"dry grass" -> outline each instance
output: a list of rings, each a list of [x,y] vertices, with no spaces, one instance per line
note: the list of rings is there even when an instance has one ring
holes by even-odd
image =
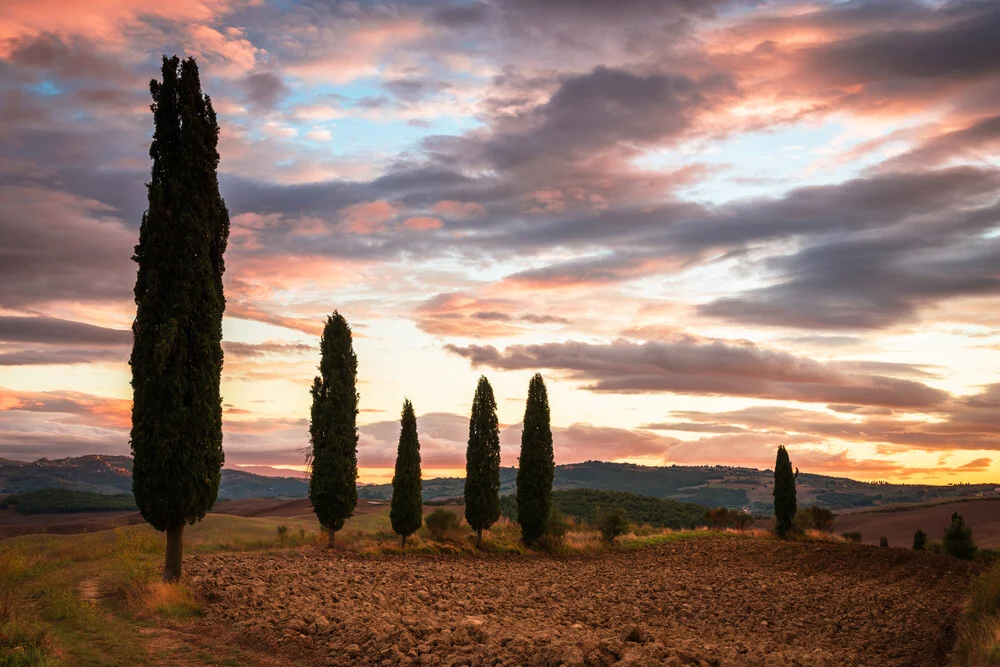
[[[142,608],[148,613],[175,619],[189,618],[203,615],[203,606],[188,586],[181,584],[169,584],[161,582],[153,582],[146,586],[141,597]]]
[[[960,638],[953,656],[953,664],[958,665],[976,667],[1000,665],[1000,563],[996,563],[981,574],[973,583],[972,594],[967,607]]]

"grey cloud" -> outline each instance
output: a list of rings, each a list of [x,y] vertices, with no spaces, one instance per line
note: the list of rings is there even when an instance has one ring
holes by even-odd
[[[590,391],[616,393],[651,393],[662,392],[738,396],[810,402],[845,403],[926,409],[944,403],[949,394],[914,381],[871,374],[845,372],[815,360],[761,347],[745,342],[679,336],[671,340],[650,341],[640,344],[622,340],[604,344],[573,342],[509,346],[502,352],[491,346],[467,346],[446,345],[445,349],[466,358],[475,366],[483,365],[503,370],[550,369],[564,372],[572,379],[590,383],[586,387]]]
[[[238,81],[248,100],[254,105],[264,109],[272,109],[290,94],[290,90],[278,73],[270,71],[255,72]]]
[[[57,344],[86,344],[120,346],[130,344],[132,340],[131,331],[127,330],[106,328],[85,323],[40,316],[34,317],[0,316],[0,341]]]

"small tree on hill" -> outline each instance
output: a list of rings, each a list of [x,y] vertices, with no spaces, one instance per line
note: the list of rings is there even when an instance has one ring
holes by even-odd
[[[517,481],[517,516],[522,532],[522,540],[526,546],[533,545],[545,532],[552,506],[552,487],[554,476],[554,459],[552,435],[550,425],[550,412],[545,385],[541,374],[537,374],[530,380],[523,424]]]
[[[918,529],[914,534],[913,543],[913,550],[925,550],[927,543],[927,535],[922,529]]]
[[[491,385],[483,375],[479,380],[473,403],[469,426],[469,434],[467,450],[466,477],[464,489],[465,517],[470,526],[476,533],[476,546],[482,547],[482,531],[493,525],[500,516],[499,490],[500,486],[500,457],[499,424],[496,412],[496,403]]]
[[[162,59],[162,81],[150,81],[154,129],[150,152],[153,162],[148,191],[148,209],[143,216],[133,260],[139,265],[134,290],[137,311],[133,326],[134,343],[130,359],[133,394],[131,448],[134,459],[132,484],[135,501],[145,521],[168,535],[163,580],[176,582],[181,574],[183,527],[201,520],[217,499],[223,461],[220,380],[223,361],[222,338],[224,253],[228,244],[229,216],[219,190],[217,174],[219,127],[210,99],[202,93],[198,68],[193,58],[181,61],[176,57]]]
[[[778,447],[774,475],[775,482],[773,492],[777,534],[783,537],[787,535],[792,528],[797,509],[795,477],[789,456],[783,445]]]
[[[420,528],[422,521],[422,497],[421,464],[416,420],[412,403],[405,399],[401,416],[401,429],[394,475],[392,481],[392,495],[390,517],[393,531],[401,537],[401,546],[405,547],[406,538]]]
[[[359,397],[356,389],[357,359],[353,350],[351,329],[344,317],[335,311],[327,320],[321,339],[321,352],[320,375],[315,378],[311,391],[312,397],[310,432],[311,448],[310,452],[311,468],[309,496],[320,523],[329,532],[329,546],[333,547],[335,534],[353,514],[357,501],[357,450],[358,436],[356,424]]]
[[[966,526],[963,517],[956,512],[952,516],[950,525],[945,528],[943,542],[943,547],[946,553],[960,559],[968,560],[972,559],[977,549],[975,542],[973,541],[971,529]]]

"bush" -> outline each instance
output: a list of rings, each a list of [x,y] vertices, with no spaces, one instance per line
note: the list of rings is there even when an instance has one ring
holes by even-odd
[[[951,524],[944,530],[943,547],[946,553],[960,559],[967,560],[971,560],[974,556],[977,547],[972,538],[972,530],[966,526],[962,517],[957,512],[952,515]]]
[[[560,513],[558,509],[552,508],[548,517],[543,535],[537,541],[537,545],[542,549],[546,551],[556,551],[563,546],[567,532],[571,526],[570,522]]]
[[[855,531],[851,532],[844,532],[840,535],[845,539],[853,543],[860,543],[862,539],[862,533]]]
[[[427,529],[432,539],[436,541],[443,541],[449,531],[455,530],[460,524],[460,520],[457,514],[453,512],[439,508],[430,513],[424,520]]]
[[[278,540],[282,543],[287,539],[288,531],[288,525],[278,525],[277,528]]]
[[[880,547],[885,547],[885,548],[889,547],[888,541],[886,536],[881,536],[880,539]]]
[[[752,524],[753,518],[751,514],[736,510],[730,510],[724,507],[719,507],[714,509],[710,509],[705,512],[705,521],[708,526],[713,529],[734,528],[742,530]]]
[[[795,519],[795,524],[799,529],[804,530],[814,529],[825,532],[832,532],[834,524],[834,515],[832,511],[828,509],[816,506],[811,506],[798,510]]]
[[[597,520],[597,527],[601,534],[604,541],[610,544],[619,536],[625,533],[628,527],[624,512],[621,508],[614,508],[601,513]]]
[[[913,550],[925,550],[927,543],[927,534],[923,530],[919,529],[914,533],[913,544]]]

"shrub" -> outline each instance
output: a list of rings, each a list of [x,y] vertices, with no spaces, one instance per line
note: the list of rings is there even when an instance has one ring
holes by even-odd
[[[927,543],[927,534],[923,530],[919,529],[914,533],[913,544],[913,550],[925,550]]]
[[[972,559],[977,549],[976,545],[972,538],[972,530],[966,526],[962,517],[957,512],[952,515],[951,524],[944,530],[943,547],[945,552],[959,559],[968,560]]]
[[[604,541],[610,544],[619,536],[625,533],[628,527],[624,512],[621,508],[614,508],[601,513],[597,520],[597,527],[601,534]]]
[[[714,509],[710,509],[705,512],[705,522],[709,527],[714,529],[731,528],[744,529],[751,525],[753,521],[752,515],[738,510],[730,510],[724,507],[719,507]]]
[[[841,535],[843,538],[853,543],[860,543],[862,539],[862,533],[855,531],[850,532],[843,532]]]
[[[542,549],[548,551],[555,551],[562,547],[564,543],[566,534],[571,526],[570,522],[560,513],[558,509],[552,508],[547,519],[544,532],[537,540],[537,545]]]
[[[795,521],[796,526],[803,530],[813,529],[826,532],[832,532],[834,524],[834,515],[832,511],[828,509],[816,506],[811,506],[799,510],[796,514]]]
[[[432,539],[436,541],[443,541],[448,532],[454,530],[459,526],[460,522],[458,515],[453,512],[439,508],[430,513],[424,520],[427,529]]]
[[[880,547],[885,547],[885,548],[889,547],[888,541],[886,536],[881,536],[880,539]]]
[[[287,539],[288,529],[288,525],[278,525],[277,528],[278,540],[283,543]]]

